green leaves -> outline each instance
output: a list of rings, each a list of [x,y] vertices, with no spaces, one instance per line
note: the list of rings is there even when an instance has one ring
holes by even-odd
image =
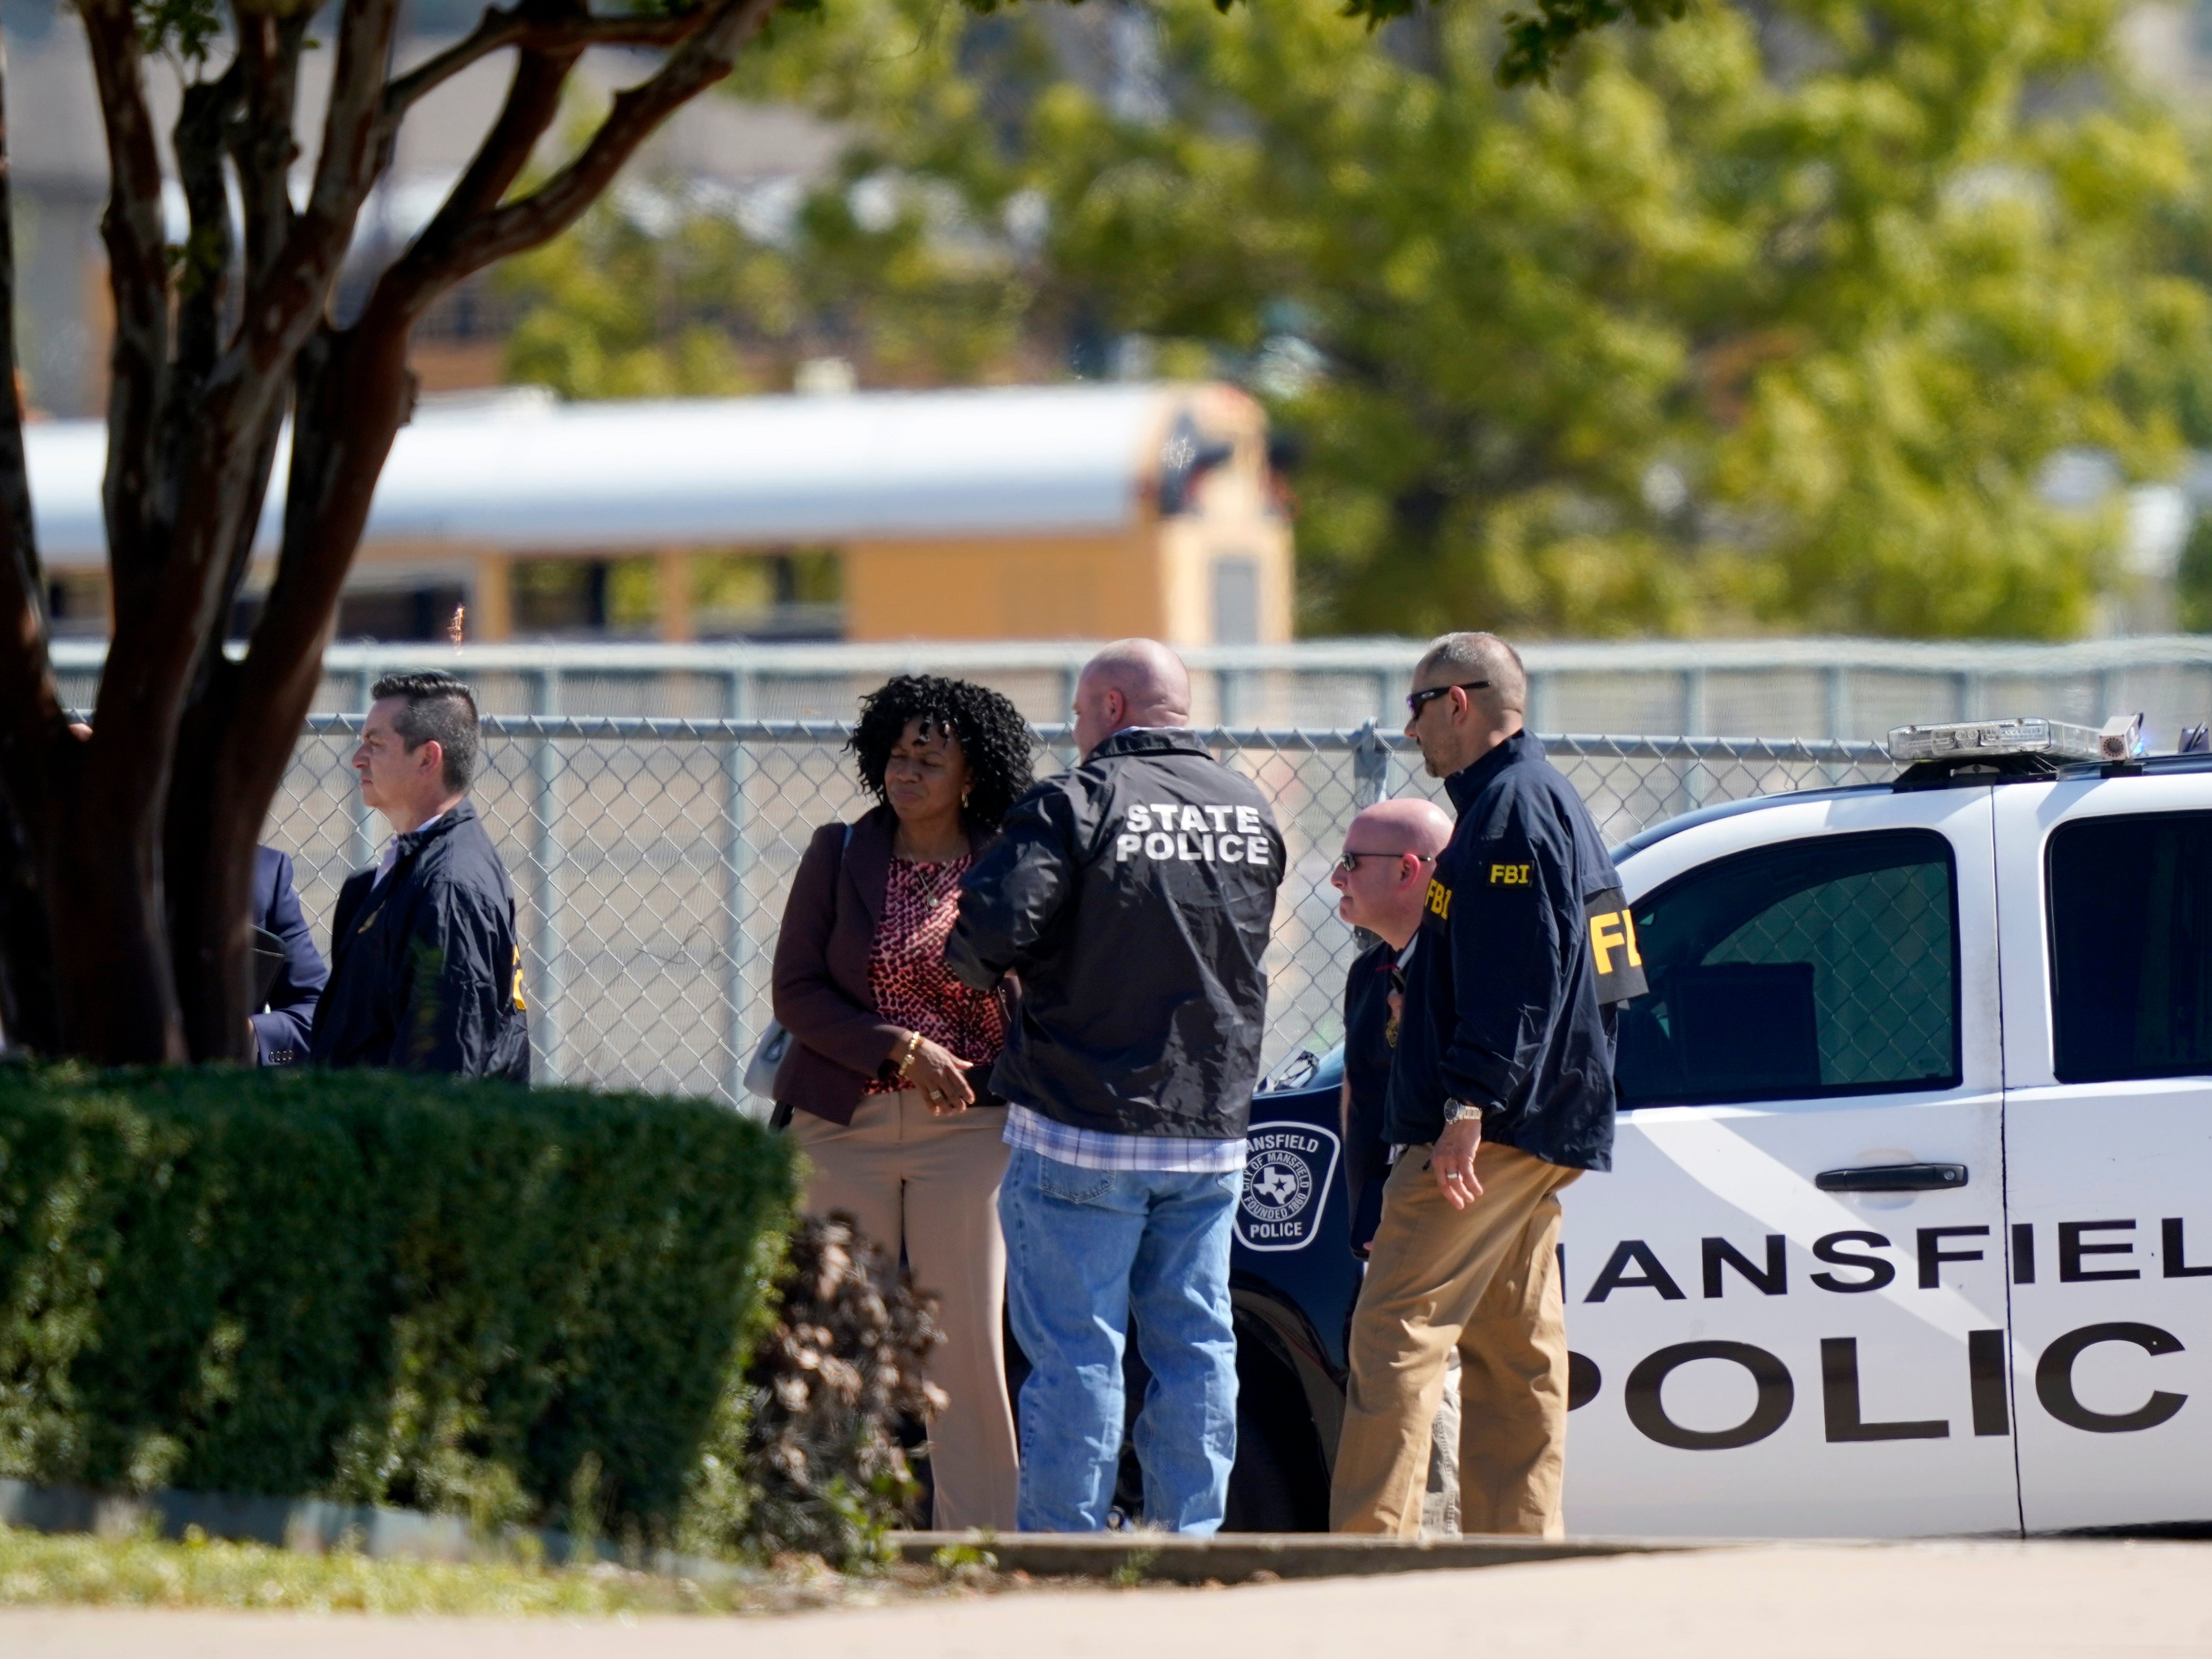
[[[172,54],[195,65],[204,61],[209,47],[223,30],[220,0],[133,0],[142,44],[148,52]]]
[[[1629,19],[1646,27],[1684,16],[1687,0],[1540,0],[1535,14],[1507,13],[1503,21],[1505,45],[1496,70],[1498,85],[1510,88],[1532,83],[1548,86],[1577,39]],[[1371,0],[1374,4],[1388,4],[1394,12],[1410,9],[1411,0]],[[1361,0],[1350,0],[1346,15],[1355,15]]]
[[[2036,489],[2050,459],[2074,446],[2109,452],[2130,479],[2172,477],[2187,444],[2212,445],[2212,168],[2169,117],[2115,75],[2112,0],[1882,0],[1874,8],[1788,0],[1759,9],[1573,0],[1507,17],[1497,5],[1419,9],[1388,21],[1271,3],[1218,16],[1206,0],[1168,0],[1153,9],[1160,94],[1146,113],[1101,82],[1102,30],[1026,9],[979,21],[921,0],[843,0],[743,72],[749,95],[805,98],[858,135],[844,167],[771,247],[702,222],[667,240],[596,229],[532,277],[529,372],[579,393],[623,381],[595,365],[639,362],[661,376],[717,337],[757,363],[834,349],[876,385],[1097,374],[1133,339],[1158,374],[1242,379],[1297,445],[1301,626],[1308,631],[1420,633],[1473,624],[1573,636],[1803,629],[1904,635],[2066,636],[2118,588],[2116,511],[2055,507]]]

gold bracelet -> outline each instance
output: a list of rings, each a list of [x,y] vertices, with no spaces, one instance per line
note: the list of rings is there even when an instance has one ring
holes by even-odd
[[[909,1032],[902,1054],[895,1069],[895,1077],[902,1081],[906,1078],[919,1048],[921,1035],[917,1030]]]

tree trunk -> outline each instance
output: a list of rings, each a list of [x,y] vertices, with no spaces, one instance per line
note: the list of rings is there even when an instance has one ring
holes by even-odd
[[[110,737],[107,755],[89,757],[84,785],[58,817],[59,835],[46,887],[61,1013],[63,1049],[112,1064],[178,1063],[187,1058],[164,906],[162,845],[167,777],[131,775],[110,757],[124,752],[124,744]]]
[[[168,841],[175,871],[193,872],[174,894],[175,951],[188,1044],[196,1058],[251,1058],[247,1040],[250,945],[246,921],[255,848],[319,686],[324,634],[365,526],[376,480],[413,405],[416,380],[406,362],[404,323],[373,314],[344,331],[324,327],[300,356],[295,389],[295,434],[287,492],[283,546],[315,549],[314,560],[284,558],[243,663],[220,665],[186,718],[184,750],[204,757],[204,766],[172,786]]]
[[[165,842],[172,949],[186,1047],[194,1060],[254,1060],[248,1024],[251,989],[249,912],[259,814],[256,812],[241,848],[227,843],[223,831],[247,811],[246,802],[234,801],[215,767],[204,763],[181,769],[169,793]],[[210,757],[236,706],[237,665],[219,659],[184,719],[179,750],[187,756]]]
[[[143,70],[149,52],[198,57],[171,9],[127,0],[78,0],[100,94],[112,184],[103,223],[115,325],[103,497],[116,621],[88,744],[68,732],[53,685],[18,409],[0,405],[0,1016],[11,1042],[113,1064],[251,1058],[249,903],[256,846],[319,681],[322,642],[364,527],[377,479],[415,398],[404,349],[412,322],[452,284],[573,224],[668,114],[724,76],[781,0],[728,0],[599,16],[581,0],[525,0],[488,9],[477,30],[397,76],[390,70],[400,0],[232,9],[234,58],[220,77],[191,77],[171,141],[192,231],[182,251],[166,246],[161,156]],[[517,70],[498,118],[447,201],[345,331],[331,325],[327,302],[361,210],[414,103],[489,55],[513,50]],[[668,54],[654,74],[623,91],[580,152],[535,190],[515,191],[533,148],[557,117],[567,75],[592,46],[657,47]],[[288,386],[295,435],[277,576],[242,662],[223,659],[221,641],[260,514]],[[298,68],[313,11],[336,64],[305,204],[290,197]],[[0,377],[13,376],[12,258],[0,118]],[[243,246],[234,233],[227,166],[235,175]]]
[[[0,653],[0,1029],[10,1041],[51,1050],[60,1042],[60,1019],[45,890],[52,785],[51,761],[61,720],[46,651],[46,625],[23,447],[22,413],[14,378],[15,301],[12,210],[6,112],[4,42],[0,42],[0,374],[7,377],[0,387],[0,639],[9,647]]]
[[[33,842],[4,799],[0,799],[0,1028],[9,1042],[49,1053],[60,1047],[60,1024],[49,924]]]

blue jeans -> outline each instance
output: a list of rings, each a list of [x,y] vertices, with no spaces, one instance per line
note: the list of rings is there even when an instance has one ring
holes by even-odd
[[[1236,1448],[1237,1376],[1228,1282],[1234,1207],[1241,1194],[1242,1175],[1103,1171],[1077,1167],[1019,1147],[1013,1149],[1000,1187],[1000,1210],[1008,1255],[1007,1296],[1013,1332],[1034,1368],[1020,1394],[1018,1524],[1023,1531],[1097,1531],[1107,1525],[1124,1426],[1123,1354],[1133,1316],[1141,1352],[1152,1375],[1133,1436],[1144,1476],[1146,1521],[1180,1532],[1209,1535],[1221,1526]]]

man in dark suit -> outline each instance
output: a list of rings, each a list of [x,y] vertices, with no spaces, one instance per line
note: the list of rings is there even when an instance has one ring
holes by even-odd
[[[259,1064],[276,1066],[301,1063],[307,1059],[317,1003],[330,975],[305,920],[295,890],[290,856],[270,847],[257,848],[251,921],[257,930],[256,951],[274,956],[273,975],[258,1011],[251,1016]]]
[[[333,921],[331,975],[314,1020],[312,1057],[318,1065],[420,1070],[528,1083],[531,1057],[513,890],[492,842],[467,797],[481,750],[474,695],[465,683],[441,672],[394,675],[377,682],[355,760],[364,803],[386,818],[394,833],[378,866],[352,874],[341,890]]]
[[[1345,1007],[1346,1034],[1342,1097],[1346,1163],[1352,1210],[1352,1248],[1364,1261],[1380,1217],[1382,1186],[1389,1169],[1389,1150],[1382,1128],[1383,1107],[1401,1014],[1404,967],[1417,947],[1431,872],[1450,836],[1453,820],[1432,801],[1416,797],[1385,799],[1365,808],[1352,820],[1330,881],[1339,892],[1341,919],[1373,934],[1377,941],[1355,960],[1348,973]]]

